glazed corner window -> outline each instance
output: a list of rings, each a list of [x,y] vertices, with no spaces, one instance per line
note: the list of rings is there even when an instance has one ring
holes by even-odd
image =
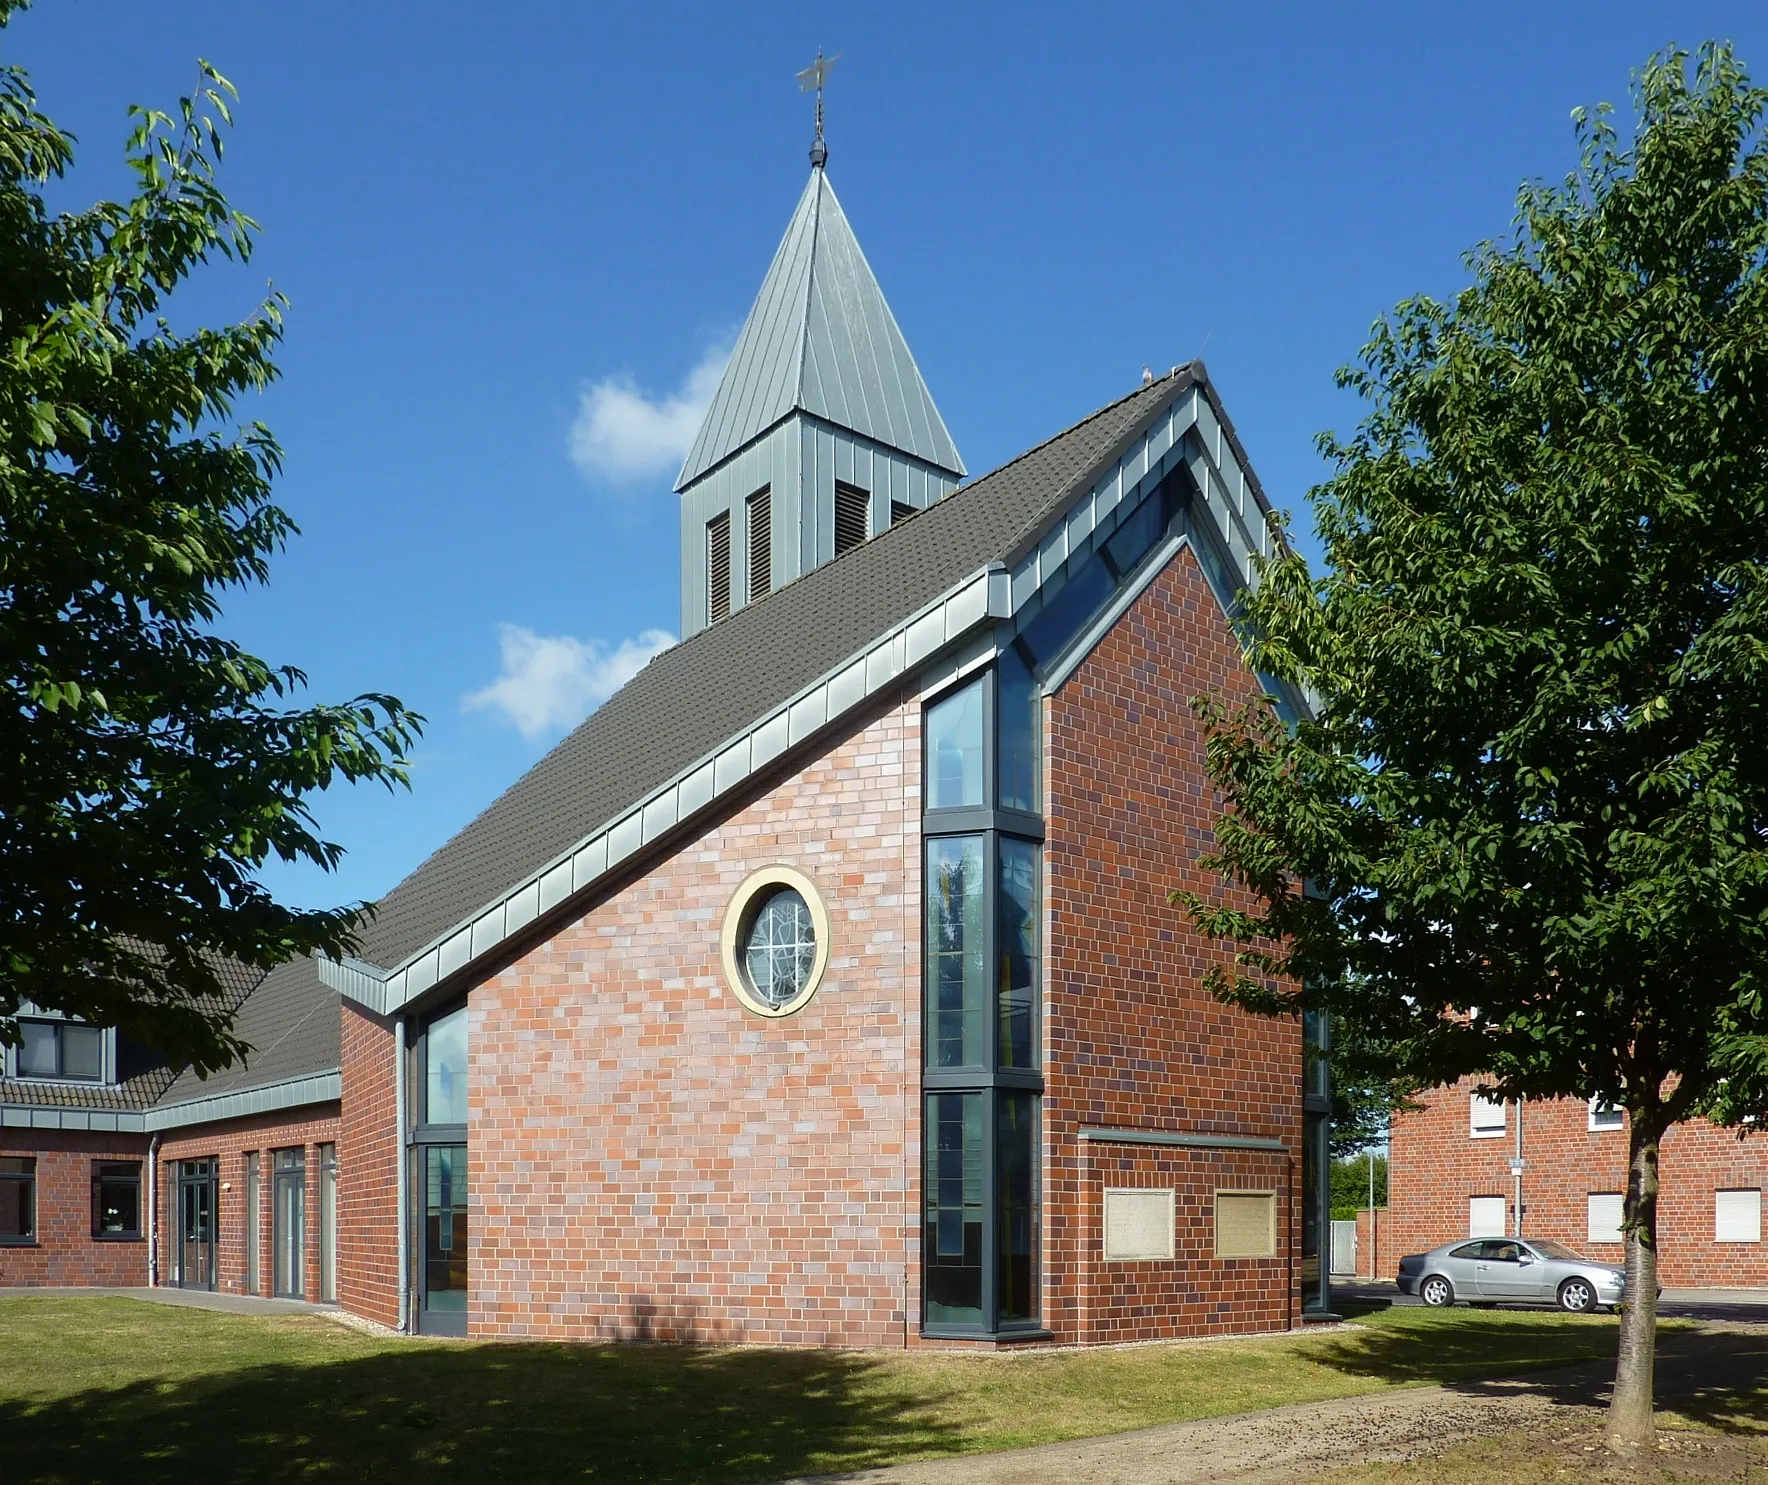
[[[100,1083],[103,1078],[103,1031],[99,1028],[66,1021],[20,1019],[18,1023],[22,1039],[16,1056],[19,1078]]]
[[[468,1118],[467,1085],[467,1007],[463,1006],[431,1022],[426,1031],[424,1045],[425,1083],[424,1123],[432,1125],[464,1125]]]
[[[92,1178],[92,1236],[101,1240],[128,1240],[141,1238],[140,1202],[141,1168],[139,1162],[100,1162],[94,1164]]]
[[[36,1162],[34,1157],[0,1156],[0,1245],[32,1244],[35,1240],[35,1196]]]
[[[1037,739],[1041,727],[1040,692],[1024,655],[1003,649],[994,666],[929,705],[925,713],[926,750],[923,971],[925,978],[923,1322],[937,1332],[990,1334],[1036,1326],[1040,1312],[1040,1180],[1042,1079],[1038,1072],[1041,984],[1041,862]]]

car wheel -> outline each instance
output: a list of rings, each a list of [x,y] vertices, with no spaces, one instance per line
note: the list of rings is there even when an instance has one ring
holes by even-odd
[[[1593,1311],[1596,1306],[1596,1296],[1593,1286],[1584,1278],[1572,1277],[1563,1282],[1558,1291],[1559,1306],[1564,1310],[1575,1313],[1585,1313]]]
[[[1454,1291],[1449,1281],[1441,1275],[1431,1275],[1422,1281],[1419,1288],[1419,1294],[1423,1304],[1434,1307],[1448,1307],[1454,1304]]]

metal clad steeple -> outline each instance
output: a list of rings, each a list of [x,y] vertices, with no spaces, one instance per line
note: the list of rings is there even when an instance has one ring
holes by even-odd
[[[682,490],[794,411],[802,411],[960,477],[967,471],[822,167],[813,169],[675,487]]]

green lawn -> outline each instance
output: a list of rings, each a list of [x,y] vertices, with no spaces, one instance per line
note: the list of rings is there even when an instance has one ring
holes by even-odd
[[[1615,1321],[1546,1313],[1382,1309],[1362,1318],[1359,1329],[1288,1337],[1044,1355],[970,1355],[375,1340],[315,1317],[249,1318],[112,1298],[0,1297],[0,1480],[8,1485],[287,1480],[737,1482],[862,1468],[905,1459],[997,1449],[1388,1388],[1543,1368],[1614,1353]]]

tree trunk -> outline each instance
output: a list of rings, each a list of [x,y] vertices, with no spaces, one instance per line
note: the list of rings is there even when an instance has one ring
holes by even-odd
[[[1629,1121],[1629,1167],[1624,1209],[1626,1288],[1620,1330],[1617,1370],[1608,1419],[1610,1448],[1630,1454],[1656,1444],[1653,1412],[1657,1289],[1657,1218],[1661,1129],[1632,1115]]]

